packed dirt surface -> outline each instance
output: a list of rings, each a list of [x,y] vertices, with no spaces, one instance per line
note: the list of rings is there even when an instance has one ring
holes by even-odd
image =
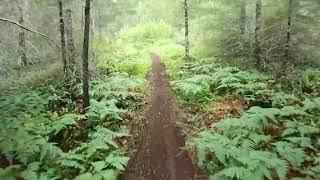
[[[164,72],[164,66],[161,64],[159,56],[151,54],[151,59],[153,60],[152,71],[150,78],[150,82],[153,87],[153,93],[149,101],[150,106],[146,112],[146,118],[145,127],[141,129],[135,143],[136,143],[136,151],[135,156],[130,159],[127,170],[121,178],[121,180],[191,180],[196,179],[196,168],[192,163],[186,152],[181,150],[184,145],[184,138],[179,133],[176,127],[177,112],[175,103],[175,99],[170,88],[170,83]]]

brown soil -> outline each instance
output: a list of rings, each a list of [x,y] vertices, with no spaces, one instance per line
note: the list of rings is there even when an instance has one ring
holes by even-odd
[[[190,180],[195,179],[197,170],[186,152],[180,149],[184,146],[184,139],[181,135],[176,127],[177,112],[175,99],[170,88],[170,83],[164,72],[164,66],[161,64],[160,59],[157,55],[151,53],[151,59],[153,60],[152,71],[150,78],[150,82],[154,89],[149,101],[150,106],[146,112],[146,121],[144,127],[141,128],[135,143],[136,152],[129,162],[127,170],[120,179],[123,180]]]

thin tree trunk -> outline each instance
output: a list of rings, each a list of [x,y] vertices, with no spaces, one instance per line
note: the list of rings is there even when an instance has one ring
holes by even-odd
[[[72,17],[72,11],[69,9],[67,9],[65,15],[65,21],[66,19],[65,28],[67,37],[67,41],[68,59],[68,63],[67,63],[70,69],[72,75],[76,75],[77,74],[76,70],[77,70],[76,56],[76,52],[74,40],[73,33],[73,27],[72,22],[73,24]]]
[[[188,23],[189,19],[189,15],[188,12],[189,14],[188,0],[184,0],[184,10],[185,26],[185,60],[189,60],[190,59],[189,52],[189,21]]]
[[[94,17],[89,17],[91,18],[90,22],[90,26],[91,30],[90,31],[92,37],[96,36],[95,35],[95,22]]]
[[[90,106],[89,101],[90,100],[89,93],[89,73],[88,62],[89,56],[88,58],[89,50],[90,31],[90,1],[92,0],[86,0],[85,11],[85,21],[84,34],[83,53],[83,100],[84,106],[83,106],[85,109]]]
[[[102,18],[101,13],[101,8],[98,8],[98,20],[99,18],[98,22],[99,36],[100,41],[102,38],[102,26],[101,21],[102,23],[102,19],[101,16]]]
[[[262,59],[261,54],[261,49],[260,34],[262,21],[261,17],[262,13],[261,12],[262,8],[262,4],[261,0],[256,0],[256,20],[255,37],[255,42],[254,55],[256,62],[256,67],[261,70],[263,69]]]
[[[61,55],[63,63],[63,67],[64,75],[66,75],[67,71],[67,67],[66,50],[65,33],[64,21],[63,14],[63,7],[62,0],[58,0],[59,10],[60,26],[61,42]]]
[[[246,2],[243,0],[241,4],[240,17],[240,31],[242,36],[244,36],[246,31]]]
[[[291,31],[292,15],[292,6],[293,0],[289,0],[288,9],[288,19],[287,24],[288,22],[287,31],[287,35],[285,51],[285,58],[282,64],[283,65],[282,69],[284,70],[286,69],[286,65],[289,63],[290,59],[289,60],[290,53],[289,55],[291,40]]]
[[[85,11],[84,7],[81,7],[81,13],[82,11],[81,16],[81,34],[83,38],[84,34],[83,35],[84,31],[84,25],[85,21],[84,23],[85,20],[84,15]]]
[[[25,41],[25,33],[23,29],[21,29],[19,35],[19,50],[21,58],[21,63],[23,66],[27,66],[28,62],[27,61],[26,53],[25,52],[26,48]],[[19,0],[17,0],[17,4],[19,13],[19,24],[23,25],[24,23],[24,17],[23,10],[24,4],[23,6],[23,1]]]

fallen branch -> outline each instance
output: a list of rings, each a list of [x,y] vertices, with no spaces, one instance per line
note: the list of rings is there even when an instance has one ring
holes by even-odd
[[[39,35],[45,37],[49,38],[48,37],[48,36],[44,34],[28,28],[18,23],[8,19],[4,18],[1,18],[0,16],[0,21],[2,21],[10,23],[15,25],[18,26],[23,29]]]
[[[59,48],[59,45],[55,43],[55,41],[51,39],[45,34],[39,32],[26,27],[14,21],[4,18],[0,17],[0,21],[7,22],[15,25],[23,29],[33,33],[41,36],[46,38],[58,48]]]

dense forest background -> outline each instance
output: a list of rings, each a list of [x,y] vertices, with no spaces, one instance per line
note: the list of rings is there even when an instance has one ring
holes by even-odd
[[[315,67],[319,64],[317,60],[319,53],[317,36],[319,35],[318,10],[320,4],[316,1],[263,1],[262,5],[259,38],[261,49],[259,67],[262,71],[275,74],[284,68],[278,64],[284,63],[288,66]],[[223,61],[249,66],[244,68],[251,68],[250,65],[256,64],[254,60],[256,17],[256,1],[240,1],[190,1],[188,5],[190,10],[189,20],[191,51],[192,55],[205,57],[210,56],[224,57]],[[122,29],[123,32],[126,27],[134,26],[152,21],[166,23],[177,33],[176,42],[183,46],[184,42],[183,33],[184,29],[183,8],[181,1],[160,2],[150,1],[142,2],[136,1],[125,2],[118,1],[92,1],[91,32],[93,40],[114,40]],[[24,50],[31,68],[45,69],[42,65],[55,64],[49,67],[49,71],[59,67],[59,48],[59,19],[57,1],[26,1],[20,2],[3,0],[1,8],[1,17],[18,21],[21,15],[23,24],[48,36],[48,38],[25,32],[25,46]],[[16,26],[1,22],[1,50],[2,54],[1,59],[2,66],[1,75],[6,76],[19,76],[22,62],[18,61],[20,58],[18,42],[20,29]],[[72,10],[73,28],[77,54],[80,54],[84,24],[84,2],[79,1],[66,1],[63,8]],[[290,31],[289,58],[285,58],[285,52],[287,40],[288,20],[290,14]],[[94,55],[95,50],[91,50],[92,61],[98,60]],[[290,73],[291,77],[297,73]],[[1,86],[6,86],[4,82]]]
[[[185,120],[179,124],[187,139],[186,147],[195,157],[196,165],[214,179],[263,179],[320,178],[319,140],[320,84],[320,0],[314,0],[109,0],[0,0],[0,150],[0,179],[51,179],[76,178],[117,179],[125,170],[131,155],[132,127],[141,117],[137,115],[150,91],[147,79],[151,66],[150,53],[157,53],[163,62],[180,107],[185,110]]]

